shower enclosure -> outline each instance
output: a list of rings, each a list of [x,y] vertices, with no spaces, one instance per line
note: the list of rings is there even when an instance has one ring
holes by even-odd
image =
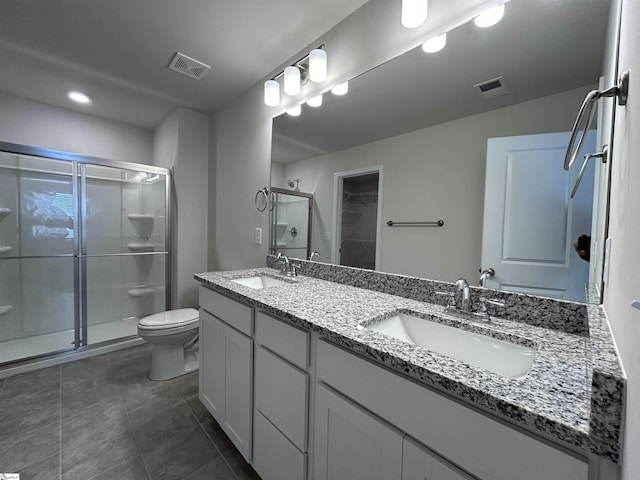
[[[71,350],[136,335],[139,317],[169,309],[169,234],[170,177],[169,170],[157,167],[110,161],[0,142],[0,364]]]
[[[313,195],[311,194],[271,187],[271,204],[270,253],[275,255],[279,253],[295,258],[307,259],[310,253],[312,203]]]

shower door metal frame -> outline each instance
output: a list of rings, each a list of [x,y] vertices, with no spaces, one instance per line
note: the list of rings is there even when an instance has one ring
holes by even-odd
[[[86,181],[85,171],[87,165],[92,165],[146,173],[166,175],[165,190],[166,219],[165,224],[165,252],[146,253],[156,255],[162,253],[165,257],[165,301],[166,309],[171,309],[172,221],[173,223],[171,189],[173,179],[171,169],[149,165],[118,161],[85,155],[0,141],[0,152],[72,162],[73,207],[76,217],[74,224],[74,242],[72,255],[66,254],[54,255],[58,257],[74,256],[74,347],[35,356],[22,358],[4,363],[3,365],[27,361],[69,351],[81,351],[94,347],[87,344],[87,290],[86,280],[87,252]],[[120,253],[115,254],[89,255],[92,256],[126,256],[141,255],[141,253],[132,254]],[[2,257],[9,259],[15,257]],[[132,337],[121,337],[125,339]]]

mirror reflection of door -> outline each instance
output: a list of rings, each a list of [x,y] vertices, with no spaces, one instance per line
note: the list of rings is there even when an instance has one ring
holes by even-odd
[[[312,206],[313,195],[302,192],[285,190],[271,187],[271,203],[270,253],[274,255],[281,253],[289,257],[307,259],[310,253],[310,237]]]
[[[341,186],[338,190],[337,204],[341,202],[342,207],[339,213],[339,225],[336,225],[336,231],[340,232],[340,242],[338,251],[340,265],[369,269],[376,269],[376,252],[378,221],[379,172],[374,172],[344,177],[340,177]]]
[[[482,269],[495,269],[495,275],[487,279],[485,286],[513,292],[584,302],[589,275],[589,265],[574,251],[573,244],[580,235],[591,233],[593,203],[594,159],[590,162],[574,199],[570,197],[580,165],[576,165],[568,172],[563,169],[564,156],[570,136],[569,132],[494,138],[488,140],[482,256]],[[587,135],[579,156],[595,151],[596,135],[594,130]]]

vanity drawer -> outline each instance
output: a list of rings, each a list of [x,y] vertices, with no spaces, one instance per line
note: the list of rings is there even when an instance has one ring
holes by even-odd
[[[253,309],[247,305],[236,301],[218,293],[208,288],[201,286],[199,292],[199,299],[200,307],[222,320],[233,327],[249,336],[253,333],[252,325],[253,313]]]
[[[299,367],[306,370],[309,364],[309,342],[310,336],[309,332],[297,328],[260,312],[256,312],[256,334],[255,338],[257,342]]]
[[[302,480],[306,479],[307,461],[307,455],[301,452],[290,442],[259,412],[255,410],[254,423],[254,448],[253,465],[262,480]]]
[[[255,401],[255,408],[267,418],[299,449],[305,452],[307,443],[308,404],[309,376],[263,348],[258,346],[255,351],[255,377],[254,381]]]

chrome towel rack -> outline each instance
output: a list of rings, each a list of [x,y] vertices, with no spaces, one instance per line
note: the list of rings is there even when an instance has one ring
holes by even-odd
[[[445,225],[443,220],[434,221],[414,222],[395,222],[390,220],[385,223],[390,227],[398,226],[407,227],[441,227]]]
[[[564,169],[567,170],[571,169],[584,142],[585,138],[593,119],[595,112],[595,106],[598,100],[603,97],[617,97],[618,105],[623,106],[627,104],[629,81],[629,73],[627,70],[618,77],[618,84],[602,91],[594,90],[588,93],[580,109],[572,131],[564,162]],[[585,163],[589,160],[585,158]]]

